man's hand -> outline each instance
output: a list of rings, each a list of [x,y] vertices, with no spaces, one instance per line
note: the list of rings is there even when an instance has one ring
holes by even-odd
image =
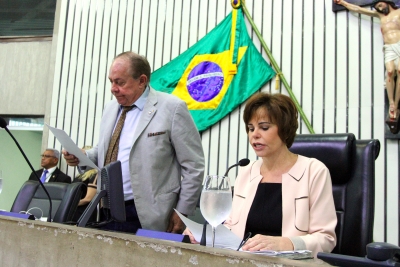
[[[169,224],[167,230],[167,232],[175,233],[179,233],[180,234],[184,231],[185,227],[184,223],[182,221],[178,215],[174,210],[170,218]]]
[[[79,163],[79,159],[74,155],[70,154],[65,150],[63,148],[62,153],[64,158],[66,162],[69,166],[77,166]]]

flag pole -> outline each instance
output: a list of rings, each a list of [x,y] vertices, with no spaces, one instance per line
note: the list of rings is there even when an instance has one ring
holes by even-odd
[[[241,6],[247,18],[256,34],[260,41],[271,63],[277,74],[277,78],[276,83],[279,83],[279,77],[280,79],[287,90],[290,96],[294,102],[298,110],[300,115],[308,129],[311,134],[315,133],[302,108],[298,102],[290,87],[285,78],[281,70],[276,62],[273,57],[258,29],[251,17],[247,9],[243,0],[241,0]]]

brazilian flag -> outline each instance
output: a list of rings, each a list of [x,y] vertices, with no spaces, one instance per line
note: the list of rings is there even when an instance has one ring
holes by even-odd
[[[151,74],[151,86],[156,90],[172,94],[177,96],[186,102],[189,110],[199,131],[205,130],[220,120],[242,103],[273,77],[275,73],[253,44],[247,32],[241,9],[234,9],[231,13],[209,33],[183,53]]]

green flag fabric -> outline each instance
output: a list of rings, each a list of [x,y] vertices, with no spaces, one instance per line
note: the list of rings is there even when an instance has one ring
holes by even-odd
[[[276,74],[254,46],[247,32],[241,9],[234,9],[231,13],[209,33],[183,53],[151,74],[151,86],[156,90],[176,95],[187,103],[190,112],[199,131],[205,130],[220,120],[245,101]]]

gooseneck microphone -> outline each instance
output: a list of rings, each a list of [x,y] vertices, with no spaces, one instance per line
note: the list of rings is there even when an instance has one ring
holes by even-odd
[[[39,182],[41,186],[45,192],[49,200],[49,214],[47,220],[47,222],[51,222],[52,220],[51,215],[52,217],[52,202],[49,194],[42,182],[38,176],[30,162],[22,149],[17,141],[7,127],[7,123],[5,119],[1,117],[0,118],[0,127],[5,129],[12,138],[14,141],[30,167],[35,176]]]
[[[227,176],[228,173],[231,168],[238,166],[247,166],[250,162],[251,161],[247,158],[244,158],[242,159],[237,163],[229,167],[225,173],[224,176]]]

